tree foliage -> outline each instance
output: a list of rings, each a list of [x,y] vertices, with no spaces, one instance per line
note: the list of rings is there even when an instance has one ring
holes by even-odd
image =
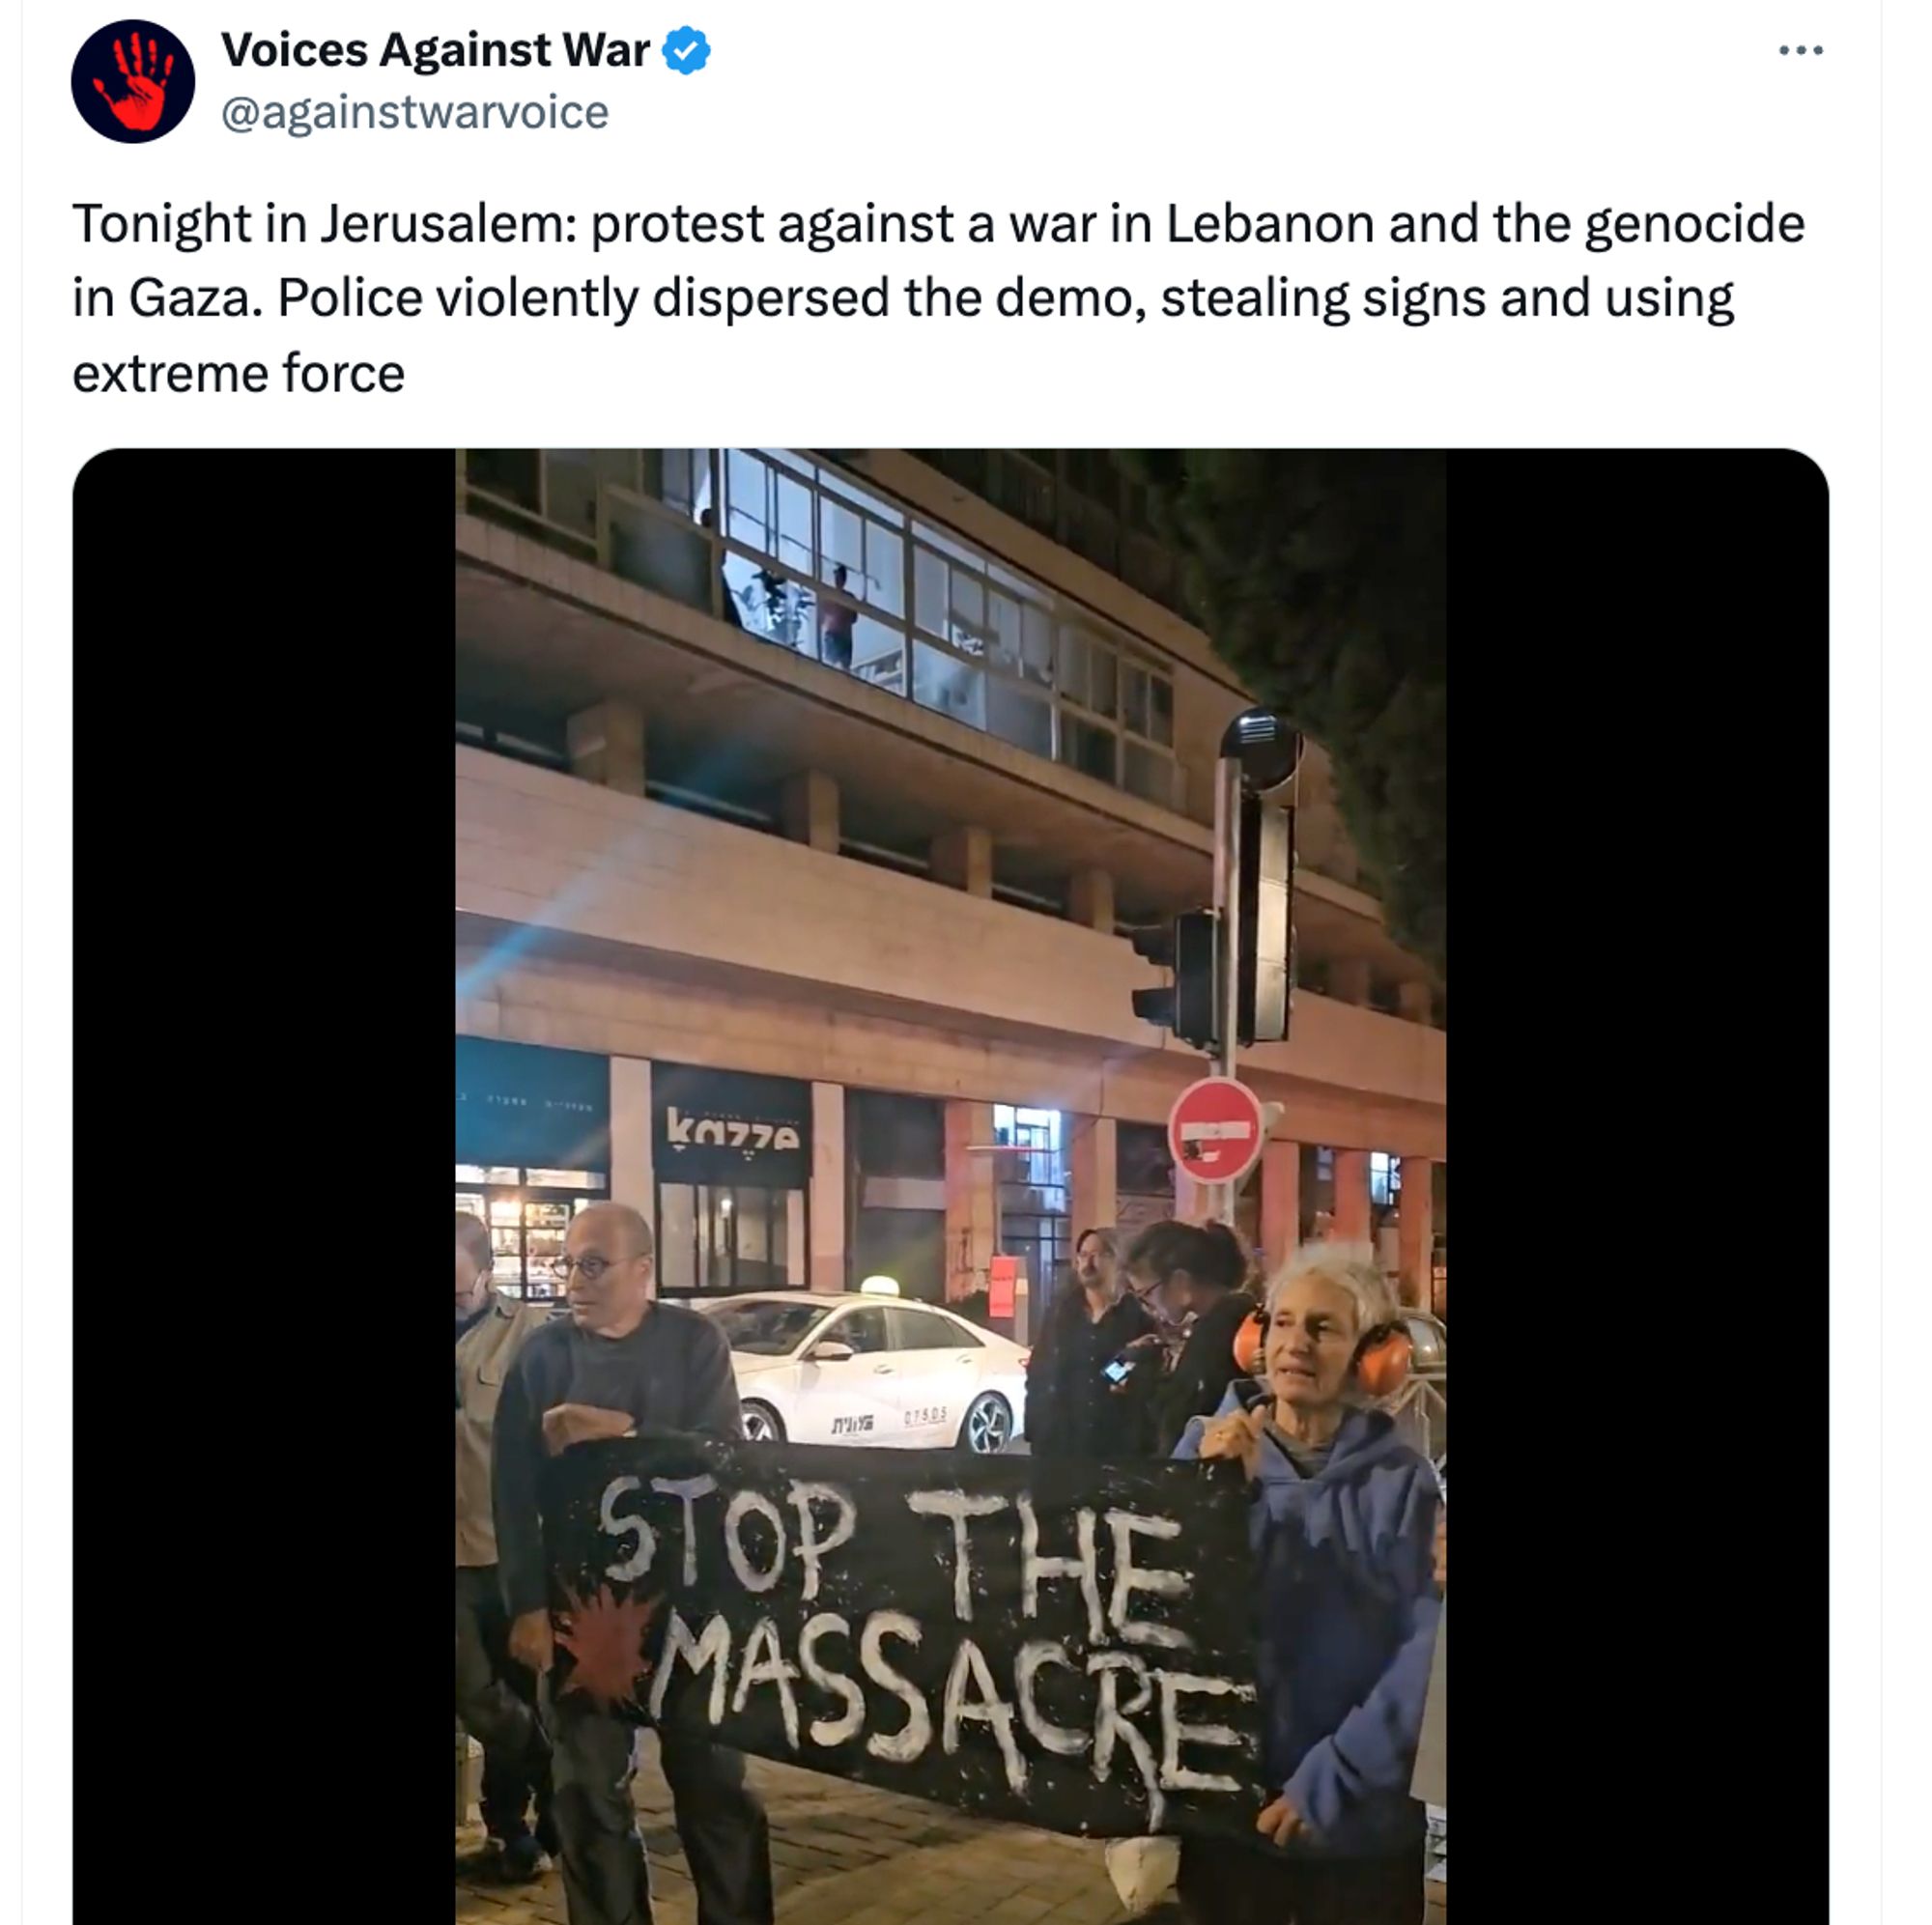
[[[1331,757],[1341,814],[1398,941],[1446,975],[1446,463],[1438,452],[1167,451],[1123,452],[1122,465],[1150,491],[1155,524],[1181,556],[1190,607],[1216,649],[1260,699],[1281,710]]]

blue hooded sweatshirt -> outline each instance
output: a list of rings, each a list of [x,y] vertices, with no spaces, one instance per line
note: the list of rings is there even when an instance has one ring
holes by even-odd
[[[1412,1849],[1423,1833],[1426,1817],[1409,1794],[1441,1602],[1433,1578],[1433,1538],[1440,1494],[1429,1462],[1398,1438],[1389,1416],[1357,1408],[1347,1415],[1318,1474],[1304,1479],[1271,1432],[1264,1432],[1250,1524],[1259,1603],[1257,1631],[1266,1782],[1280,1786],[1316,1833],[1290,1851],[1325,1857],[1376,1857]],[[1269,1401],[1262,1387],[1249,1379],[1230,1386],[1217,1417]],[[1173,1452],[1176,1458],[1196,1459],[1207,1419],[1195,1418]]]

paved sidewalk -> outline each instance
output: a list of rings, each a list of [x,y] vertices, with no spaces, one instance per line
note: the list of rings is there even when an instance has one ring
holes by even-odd
[[[749,1772],[770,1810],[780,1925],[906,1925],[925,1919],[943,1925],[1109,1925],[1125,1917],[1107,1878],[1100,1844],[969,1818],[948,1808],[753,1758]],[[650,1860],[657,1925],[696,1925],[696,1903],[672,1823],[670,1796],[647,1742],[645,1765],[638,1776],[638,1803]],[[456,1918],[468,1925],[565,1925],[561,1882],[554,1874],[535,1886],[513,1888],[457,1883]],[[474,1831],[459,1835],[459,1853],[481,1842]],[[1431,1906],[1431,1925],[1446,1925],[1446,1911]]]

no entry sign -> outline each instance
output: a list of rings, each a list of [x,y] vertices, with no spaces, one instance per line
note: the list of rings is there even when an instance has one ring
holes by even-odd
[[[1265,1133],[1261,1102],[1251,1090],[1235,1079],[1216,1076],[1196,1081],[1177,1099],[1168,1121],[1168,1146],[1178,1167],[1195,1181],[1209,1185],[1238,1182],[1260,1158]]]

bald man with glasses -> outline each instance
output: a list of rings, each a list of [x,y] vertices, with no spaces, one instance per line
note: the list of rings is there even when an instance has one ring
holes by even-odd
[[[573,1220],[557,1268],[568,1288],[569,1316],[536,1332],[524,1346],[505,1385],[497,1422],[493,1470],[497,1533],[512,1656],[545,1678],[544,1703],[554,1748],[555,1809],[569,1925],[650,1925],[648,1870],[632,1795],[637,1731],[575,1696],[557,1697],[548,1688],[554,1654],[539,1493],[544,1459],[579,1442],[627,1435],[706,1435],[735,1441],[744,1434],[729,1349],[720,1329],[696,1311],[655,1301],[653,1237],[642,1216],[627,1206],[608,1203],[583,1210]],[[746,1783],[743,1756],[685,1733],[660,1731],[660,1750],[698,1903],[698,1925],[772,1925],[773,1901],[767,1816]]]

